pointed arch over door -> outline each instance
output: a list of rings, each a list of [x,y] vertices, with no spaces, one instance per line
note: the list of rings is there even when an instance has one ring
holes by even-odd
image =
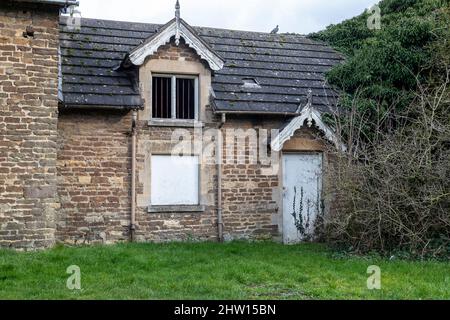
[[[346,151],[346,146],[341,142],[339,138],[331,128],[323,122],[321,117],[321,113],[313,107],[311,102],[308,102],[299,115],[291,120],[283,130],[272,140],[271,145],[272,150],[277,151],[281,151],[285,143],[293,137],[296,131],[304,127],[316,127],[325,135],[326,139],[333,143],[336,147],[338,149],[342,151]]]

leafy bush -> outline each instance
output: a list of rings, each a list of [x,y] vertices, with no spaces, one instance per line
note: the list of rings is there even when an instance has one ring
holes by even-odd
[[[341,112],[327,117],[349,149],[346,154],[339,153],[335,155],[335,167],[328,173],[333,183],[331,191],[335,205],[331,214],[325,217],[321,228],[323,238],[330,244],[362,253],[378,252],[384,254],[390,254],[401,251],[411,256],[422,257],[450,257],[450,95],[449,91],[450,73],[450,15],[447,1],[429,0],[385,0],[380,3],[382,14],[382,30],[370,31],[365,25],[367,14],[361,15],[312,36],[330,43],[347,55],[347,60],[329,72],[328,81],[341,91],[340,108]]]
[[[329,83],[341,91],[345,92],[351,98],[341,100],[341,109],[350,109],[352,100],[357,98],[363,108],[369,107],[368,114],[374,124],[381,118],[387,118],[385,130],[392,130],[396,125],[395,119],[397,112],[402,111],[413,101],[418,75],[423,82],[428,72],[434,72],[433,66],[429,63],[433,55],[432,44],[440,39],[448,26],[442,16],[445,16],[446,1],[438,0],[385,0],[380,2],[382,30],[368,30],[367,25],[368,13],[364,13],[354,18],[345,21],[338,25],[331,25],[324,31],[310,35],[312,38],[327,42],[346,55],[346,61],[330,71],[327,78]],[[377,128],[368,125],[365,132],[370,138]]]

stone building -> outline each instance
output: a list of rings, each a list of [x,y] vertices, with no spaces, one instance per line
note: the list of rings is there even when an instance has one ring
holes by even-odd
[[[324,193],[327,182],[324,172],[331,159],[326,151],[329,144],[342,148],[334,134],[321,120],[322,113],[335,110],[337,95],[325,82],[324,74],[342,58],[329,47],[296,34],[275,34],[193,27],[180,17],[180,8],[177,1],[174,19],[163,25],[84,19],[59,14],[61,9],[78,1],[51,0],[19,1],[8,0],[0,3],[0,246],[25,249],[44,248],[57,243],[112,243],[120,241],[141,241],[269,239],[290,243],[304,240],[313,232],[315,216],[328,212],[333,198]]]

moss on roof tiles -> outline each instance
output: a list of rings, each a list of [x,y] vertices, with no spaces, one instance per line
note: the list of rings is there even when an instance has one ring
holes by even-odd
[[[290,86],[294,88],[306,88],[316,86],[317,81],[323,81],[324,75],[330,63],[322,57],[334,57],[334,52],[322,44],[318,45],[297,35],[280,34],[275,36],[264,33],[247,32],[206,28],[197,28],[198,33],[208,37],[207,41],[228,61],[223,70],[217,71],[212,83],[214,90],[230,93],[234,91],[243,92],[235,86],[242,83],[241,78],[251,75],[262,80],[265,85],[260,89],[262,95],[255,97],[260,101],[251,101],[253,95],[247,96],[246,100],[239,103],[218,99],[235,109],[258,111],[258,110],[271,111],[297,109],[297,105],[275,103],[264,100],[278,96],[280,101],[286,99],[282,89]],[[83,19],[83,26],[80,30],[78,38],[82,40],[83,44],[76,42],[74,33],[63,33],[66,47],[62,53],[65,58],[76,54],[73,49],[83,48],[76,51],[77,59],[61,61],[65,67],[63,77],[67,77],[74,73],[75,77],[70,77],[72,88],[87,84],[87,78],[77,76],[77,72],[89,75],[89,85],[93,86],[96,93],[95,97],[89,97],[86,103],[98,104],[105,103],[122,103],[126,105],[135,105],[140,99],[138,91],[133,96],[134,89],[127,75],[112,69],[133,45],[141,36],[143,40],[154,33],[158,25],[150,24],[138,24],[88,19]],[[295,77],[305,78],[304,72],[311,69],[320,73],[318,77],[308,77],[300,82],[294,83]],[[86,98],[65,91],[69,101],[82,100]],[[291,100],[296,101],[303,97],[295,95]],[[113,96],[115,100],[111,100],[111,92],[118,93]],[[70,69],[69,63],[79,67]],[[274,69],[281,72],[273,73]],[[324,84],[326,90],[331,90]],[[121,37],[124,41],[118,42]],[[290,93],[298,92],[294,90]]]

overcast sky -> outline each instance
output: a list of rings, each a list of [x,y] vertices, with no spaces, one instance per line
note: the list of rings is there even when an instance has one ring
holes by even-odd
[[[357,15],[380,0],[235,0],[180,0],[182,18],[192,25],[210,27],[269,32],[279,23],[281,32],[294,32],[304,34],[324,29],[327,25],[339,22]],[[83,17],[125,21],[156,23],[165,23],[174,17],[174,10],[175,0],[80,0],[80,10]]]

